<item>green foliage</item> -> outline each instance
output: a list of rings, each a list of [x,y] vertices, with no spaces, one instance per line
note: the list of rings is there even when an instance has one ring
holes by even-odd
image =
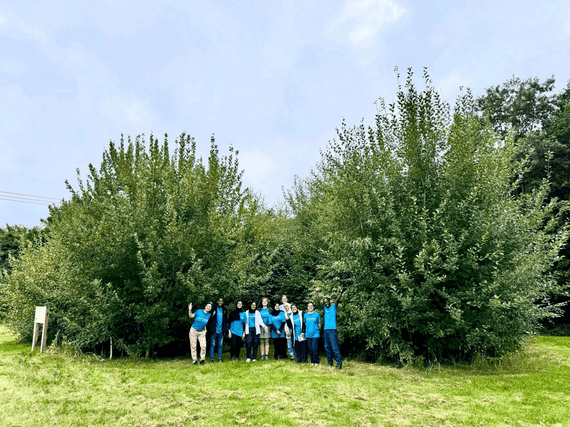
[[[168,345],[187,346],[188,317],[187,304],[192,301],[197,307],[218,295],[230,298],[237,294],[251,256],[248,244],[252,231],[248,222],[257,215],[258,203],[248,190],[242,187],[236,152],[230,148],[229,156],[220,156],[213,139],[207,165],[197,158],[195,142],[190,136],[183,134],[177,139],[174,154],[170,154],[167,138],[162,144],[151,135],[147,148],[143,137],[109,144],[99,169],[89,165],[90,173],[85,182],[79,178],[79,191],[68,185],[73,198],[50,212],[50,240],[43,248],[27,248],[19,261],[13,262],[13,271],[7,280],[12,303],[7,324],[23,338],[30,339],[34,305],[50,306],[50,331],[59,333],[82,348],[91,348],[112,338],[116,345],[136,354]]]
[[[330,290],[342,284],[347,288],[341,312],[340,336],[348,347],[365,347],[369,354],[408,361],[419,355],[430,361],[454,358],[470,358],[475,355],[496,357],[519,346],[523,339],[536,331],[540,319],[553,315],[554,308],[545,298],[552,293],[555,283],[544,272],[555,261],[566,231],[553,232],[556,222],[556,202],[544,203],[548,190],[547,182],[531,194],[513,198],[513,182],[521,173],[521,163],[511,161],[517,149],[512,136],[499,137],[488,122],[482,124],[474,112],[474,103],[469,91],[458,99],[454,112],[442,101],[425,72],[426,90],[418,91],[413,83],[410,69],[404,88],[399,89],[396,102],[387,106],[382,103],[373,127],[341,125],[337,140],[331,142],[311,177],[298,183],[287,199],[298,218],[312,218],[309,227],[313,235],[320,236],[318,275]]]

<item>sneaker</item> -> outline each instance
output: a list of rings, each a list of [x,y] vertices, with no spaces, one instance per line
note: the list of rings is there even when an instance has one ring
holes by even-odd
[[[214,359],[210,359],[210,363],[213,363],[214,361]]]
[[[246,360],[247,363],[251,362],[251,360],[252,359],[248,358]]]
[[[342,365],[338,365],[337,364],[336,369],[340,369],[338,370],[342,369]]]
[[[295,359],[294,356],[291,356],[290,359],[292,361],[296,360]]]
[[[205,364],[205,360],[203,359],[200,360],[200,365],[204,365]]]
[[[269,356],[267,355],[265,355],[265,360],[269,360]]]
[[[197,365],[198,364],[197,360],[194,360],[193,363],[193,365]]]
[[[254,359],[253,358],[252,362],[256,362],[258,360]]]

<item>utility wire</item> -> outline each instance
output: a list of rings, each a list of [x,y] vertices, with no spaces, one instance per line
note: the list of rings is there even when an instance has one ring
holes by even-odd
[[[47,204],[54,203],[47,200],[42,200],[33,198],[25,197],[13,196],[9,196],[2,194],[0,194],[0,197],[8,198],[11,199],[26,200],[30,201],[43,203]]]
[[[25,194],[16,193],[3,191],[0,191],[0,193],[13,195],[22,196],[26,196],[38,199],[43,199],[54,200],[59,201],[60,199],[53,198],[40,196],[36,196]],[[12,197],[10,196],[5,196],[8,197]]]
[[[40,205],[45,206],[49,206],[49,204],[45,203],[41,203],[28,201],[24,200],[18,200],[6,198],[0,197],[0,200],[12,201],[17,202],[27,203]]]

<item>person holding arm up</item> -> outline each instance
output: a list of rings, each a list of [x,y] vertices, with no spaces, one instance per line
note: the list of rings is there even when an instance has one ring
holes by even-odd
[[[192,359],[195,366],[197,363],[197,341],[199,341],[200,347],[200,364],[204,365],[206,354],[206,327],[211,315],[210,312],[212,307],[212,303],[207,303],[204,309],[199,309],[194,313],[192,313],[192,303],[190,303],[188,307],[189,311],[189,317],[195,319],[190,329],[189,335]]]
[[[344,291],[341,285],[339,288],[339,293],[335,303],[331,303],[330,298],[324,298],[324,344],[327,357],[327,362],[329,366],[333,366],[333,356],[337,363],[336,368],[338,369],[342,369],[342,362],[340,350],[338,343],[338,339],[336,319],[337,313],[337,307]],[[316,300],[319,305],[319,293],[320,287],[315,287],[316,295]]]
[[[320,363],[320,359],[318,349],[318,344],[320,336],[321,321],[321,317],[319,313],[315,311],[313,303],[309,303],[307,307],[307,311],[304,316],[305,330],[305,334],[309,353],[311,360],[311,365],[317,365]]]

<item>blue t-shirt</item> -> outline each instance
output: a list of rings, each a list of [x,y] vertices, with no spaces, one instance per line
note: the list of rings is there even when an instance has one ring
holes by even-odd
[[[246,312],[246,316],[249,320],[249,328],[255,328],[255,314],[250,313],[248,312],[250,311]],[[247,320],[246,321],[247,323]]]
[[[216,329],[216,333],[219,334],[224,333],[222,332],[223,318],[223,312],[221,308],[218,308],[217,311],[217,318]]]
[[[305,336],[307,338],[320,338],[320,333],[318,325],[321,321],[321,317],[319,313],[315,311],[311,314],[305,311],[304,317],[304,321],[306,325]]]
[[[295,314],[293,314],[293,323],[294,327],[295,341],[298,341],[302,331],[301,319],[299,313]]]
[[[240,315],[240,320],[235,320],[231,322],[230,327],[230,331],[232,335],[242,336],[244,331],[245,315],[245,313],[241,312]]]
[[[333,302],[330,307],[326,307],[326,306],[323,307],[324,311],[324,330],[335,330],[337,329],[336,322],[336,318],[337,310],[336,306]]]
[[[259,310],[260,314],[261,314],[262,320],[265,325],[269,326],[269,321],[270,315],[269,308],[261,308],[263,309]]]
[[[270,316],[270,322],[273,327],[278,330],[281,331],[281,334],[277,334],[272,327],[271,330],[271,337],[274,338],[284,338],[287,336],[284,332],[285,320],[285,316],[283,312],[281,312],[276,316]]]
[[[206,326],[211,315],[210,313],[206,313],[203,309],[199,309],[193,314],[195,315],[194,320],[192,326],[195,330],[199,332],[203,331]]]

